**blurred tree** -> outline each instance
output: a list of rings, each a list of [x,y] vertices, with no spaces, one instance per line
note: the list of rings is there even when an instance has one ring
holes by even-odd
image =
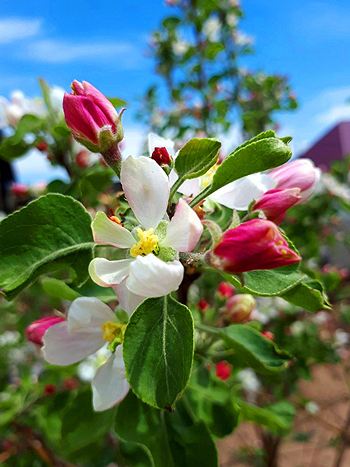
[[[151,37],[151,51],[156,63],[156,71],[162,80],[159,84],[150,86],[146,92],[140,117],[144,119],[153,131],[161,133],[167,132],[171,137],[182,138],[194,133],[199,134],[213,135],[227,132],[240,115],[242,122],[241,126],[246,137],[252,136],[275,124],[274,111],[295,109],[297,103],[286,78],[282,76],[248,72],[239,67],[240,57],[253,53],[252,38],[241,32],[238,26],[243,13],[238,0],[167,0],[167,4],[175,8],[174,13],[163,20],[160,28]]]

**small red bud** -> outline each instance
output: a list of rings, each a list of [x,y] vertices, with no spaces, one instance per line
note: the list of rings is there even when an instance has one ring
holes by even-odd
[[[198,303],[198,305],[199,309],[203,312],[207,310],[209,307],[209,303],[204,299],[200,299]]]
[[[41,152],[46,152],[48,148],[48,144],[45,140],[41,140],[36,143],[36,149],[37,149]]]
[[[235,294],[235,291],[233,286],[227,282],[221,282],[218,286],[217,291],[219,295],[223,298],[229,298]]]
[[[88,167],[90,161],[89,152],[83,149],[76,154],[75,161],[78,167],[82,168],[83,169]]]
[[[157,162],[160,166],[166,165],[170,165],[172,161],[171,157],[165,147],[155,147],[152,154],[151,158]]]
[[[64,389],[68,391],[71,391],[77,389],[79,386],[79,381],[75,378],[71,377],[73,378],[68,378],[64,380],[63,385]]]
[[[216,364],[216,376],[223,381],[225,381],[231,376],[232,370],[232,365],[226,361],[224,360],[221,361],[217,363]]]
[[[55,394],[56,390],[56,386],[53,384],[46,384],[44,388],[44,395],[49,396]]]
[[[274,334],[272,332],[265,330],[267,331],[262,331],[261,334],[267,339],[273,341],[274,339]]]

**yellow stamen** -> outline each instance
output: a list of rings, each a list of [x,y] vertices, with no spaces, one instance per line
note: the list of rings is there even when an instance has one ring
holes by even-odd
[[[121,343],[123,341],[124,333],[126,326],[125,324],[118,323],[111,321],[106,321],[102,326],[102,336],[104,340],[111,343],[112,342],[117,338],[119,338]]]
[[[151,253],[159,254],[159,249],[158,238],[156,234],[154,234],[154,228],[147,229],[149,230],[143,231],[140,227],[136,231],[139,241],[132,246],[130,250],[130,255],[134,257],[141,255],[145,256]]]
[[[120,225],[122,224],[121,220],[116,216],[110,216],[109,219],[114,222]]]

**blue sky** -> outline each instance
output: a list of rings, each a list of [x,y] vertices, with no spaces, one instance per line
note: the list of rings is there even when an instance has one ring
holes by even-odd
[[[147,55],[147,37],[159,24],[164,15],[171,12],[171,8],[165,6],[163,0],[107,0],[103,1],[81,0],[70,1],[26,0],[1,0],[0,13],[0,95],[8,95],[12,89],[20,88],[26,93],[33,96],[38,94],[37,77],[44,77],[49,83],[68,88],[72,79],[85,79],[93,83],[107,94],[125,98],[130,104],[125,120],[126,133],[130,149],[136,151],[143,135],[143,130],[135,117],[138,101],[146,87],[155,80],[152,61]],[[299,152],[336,121],[350,117],[350,104],[345,103],[350,96],[350,2],[346,0],[311,0],[284,2],[277,0],[242,0],[245,16],[240,29],[254,37],[256,54],[244,60],[249,67],[288,75],[300,102],[300,108],[297,112],[281,115],[282,132],[294,135],[294,151]],[[20,176],[23,181],[31,181],[47,175],[42,165],[34,174],[32,159],[20,163]]]

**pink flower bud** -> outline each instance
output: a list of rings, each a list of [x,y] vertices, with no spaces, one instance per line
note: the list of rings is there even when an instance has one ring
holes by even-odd
[[[255,202],[253,206],[253,210],[259,210],[263,211],[267,219],[271,220],[277,224],[281,223],[284,218],[286,211],[290,208],[298,203],[301,199],[301,192],[299,188],[288,188],[284,189],[276,189],[268,190],[259,200]]]
[[[43,337],[48,328],[65,320],[61,317],[52,316],[48,316],[37,320],[33,322],[26,328],[25,332],[27,339],[31,342],[41,346],[43,345]]]
[[[226,361],[224,360],[217,362],[216,365],[216,376],[220,379],[224,381],[225,381],[231,376],[232,370],[232,365]]]
[[[296,263],[301,260],[300,256],[290,248],[286,240],[282,235],[277,226],[271,221],[259,219],[253,219],[225,232],[219,242],[214,249],[214,257],[209,256],[209,262],[220,269],[233,273],[238,273],[255,270],[272,269]]]
[[[242,323],[248,321],[252,312],[256,306],[256,302],[253,296],[249,294],[240,294],[232,297],[227,301],[226,309],[224,314],[227,321],[237,323]]]
[[[221,282],[218,286],[217,291],[219,295],[223,298],[228,298],[232,297],[235,293],[234,287],[230,284],[227,282]]]
[[[29,188],[27,185],[19,183],[13,183],[11,186],[11,191],[14,196],[19,197],[28,196],[29,192]]]
[[[74,137],[89,149],[94,152],[105,152],[117,142],[122,139],[122,129],[120,121],[121,114],[118,114],[111,102],[99,91],[89,83],[84,81],[81,83],[75,80],[72,84],[72,94],[65,93],[63,100],[63,108],[67,125],[71,130]]]
[[[298,159],[283,165],[270,171],[269,175],[277,182],[276,189],[300,188],[300,202],[303,202],[311,196],[320,178],[320,170],[314,166],[313,162],[309,159]]]

